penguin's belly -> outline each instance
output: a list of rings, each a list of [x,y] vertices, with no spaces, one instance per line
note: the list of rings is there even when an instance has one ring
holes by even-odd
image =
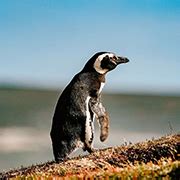
[[[85,131],[85,140],[86,144],[91,144],[93,139],[94,129],[93,119],[95,115],[91,113],[93,112],[90,111],[89,104],[90,96],[88,96],[86,100],[86,116]]]
[[[105,84],[104,82],[101,82],[99,90],[99,94],[100,94]]]

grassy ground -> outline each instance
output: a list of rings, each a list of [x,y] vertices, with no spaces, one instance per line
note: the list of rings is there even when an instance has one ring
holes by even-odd
[[[151,140],[140,143],[126,145],[99,150],[98,150],[91,154],[86,156],[73,158],[59,164],[53,162],[49,162],[42,164],[38,165],[34,165],[30,167],[13,170],[0,174],[0,178],[3,179],[9,178],[16,179],[42,179],[40,178],[49,179],[59,178],[72,179],[158,179],[180,179],[180,134],[175,135],[171,135],[155,140]]]

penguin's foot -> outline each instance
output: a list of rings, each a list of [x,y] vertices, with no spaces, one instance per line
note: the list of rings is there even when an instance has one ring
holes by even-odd
[[[90,153],[92,153],[97,149],[90,147],[92,148],[87,148],[86,150]]]
[[[83,149],[83,151],[89,151],[87,152],[92,153],[98,149],[92,147],[86,146],[84,146]]]

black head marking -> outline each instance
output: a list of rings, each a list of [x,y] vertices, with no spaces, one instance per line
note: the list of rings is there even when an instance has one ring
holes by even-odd
[[[113,58],[111,58],[107,55],[102,59],[101,64],[101,68],[104,69],[108,69],[109,71],[114,69],[117,65],[114,61],[113,63],[113,60],[110,60]]]
[[[104,53],[98,56],[94,64],[94,68],[98,73],[103,74],[104,74],[111,70],[115,68],[117,64],[116,64],[114,60],[113,62],[113,58],[115,58],[116,57],[114,53],[111,53],[107,52],[105,53]]]
[[[125,63],[129,61],[127,58],[123,57],[119,57],[114,54],[115,53],[107,52],[98,52],[92,57],[91,58],[86,64],[83,70],[83,71],[94,72],[94,71],[99,73],[100,74],[105,74],[109,71],[113,70],[118,64]]]

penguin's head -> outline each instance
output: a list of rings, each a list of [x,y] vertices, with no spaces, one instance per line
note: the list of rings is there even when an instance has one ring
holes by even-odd
[[[114,69],[120,64],[129,62],[128,58],[124,57],[118,56],[116,54],[109,52],[99,52],[95,54],[87,63],[84,68],[85,69],[94,70],[100,74],[105,74],[110,71]]]

